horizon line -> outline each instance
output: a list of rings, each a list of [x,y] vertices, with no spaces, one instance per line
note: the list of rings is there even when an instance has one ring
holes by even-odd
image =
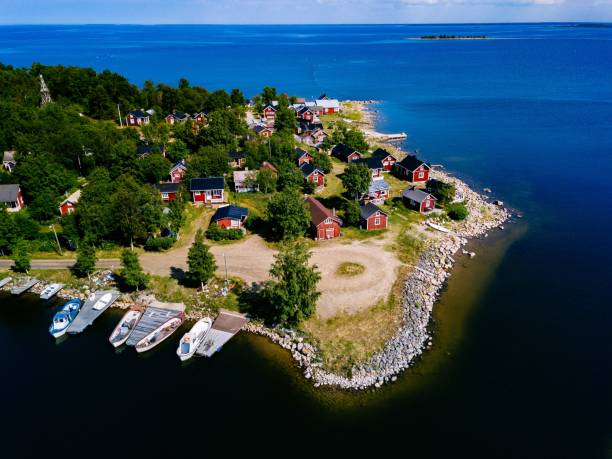
[[[112,23],[78,22],[70,23],[56,22],[24,23],[0,23],[0,27],[13,26],[148,26],[255,26],[359,26],[365,26],[369,25],[378,26],[396,26],[437,25],[533,25],[556,24],[608,24],[612,25],[612,21],[579,20],[574,21],[511,21],[499,22],[495,21],[491,22],[420,22],[382,22],[326,23],[251,23],[178,23],[133,23],[129,22],[123,23]]]

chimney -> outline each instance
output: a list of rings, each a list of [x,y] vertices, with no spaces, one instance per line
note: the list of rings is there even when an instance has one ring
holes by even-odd
[[[332,210],[333,217],[334,216],[336,216],[336,213],[335,206]]]

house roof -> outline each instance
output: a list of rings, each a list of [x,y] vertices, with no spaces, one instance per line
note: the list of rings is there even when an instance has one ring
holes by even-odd
[[[153,149],[156,148],[158,149],[158,152],[163,153],[165,150],[165,145],[161,144],[156,146],[157,145],[153,145],[139,144],[137,147],[137,156],[139,157],[143,157],[145,156],[153,153]]]
[[[261,167],[269,169],[274,172],[278,174],[278,170],[274,165],[267,161],[263,161],[261,165]]]
[[[372,157],[381,159],[382,160],[390,156],[394,159],[396,159],[395,156],[388,152],[388,151],[381,148],[379,148],[372,153]]]
[[[186,161],[183,159],[181,159],[174,164],[170,170],[170,173],[175,170],[180,168],[185,169],[187,169]]]
[[[244,159],[246,155],[245,154],[244,152],[240,152],[235,150],[233,150],[229,152],[228,155],[231,160],[235,160]]]
[[[154,185],[159,191],[161,193],[177,193],[179,189],[179,183],[169,182],[165,182],[167,183],[158,183]]]
[[[425,163],[417,158],[413,155],[408,155],[401,161],[398,164],[402,167],[410,171],[413,171],[419,167],[419,166],[424,165],[428,168],[430,167]]]
[[[275,111],[277,110],[273,104],[266,104],[268,105],[264,106],[263,110],[269,109],[273,109],[271,110]]]
[[[300,168],[300,170],[304,176],[304,177],[308,177],[309,176],[316,171],[320,173],[321,175],[325,175],[323,171],[313,166],[312,164],[308,163],[304,163]]]
[[[351,154],[354,153],[358,153],[361,157],[361,154],[355,150],[350,148],[346,145],[342,143],[335,145],[333,149],[332,148],[332,153],[337,156],[346,161]]]
[[[369,183],[368,193],[374,193],[380,191],[387,191],[390,189],[390,185],[383,179],[378,179],[380,180],[371,180],[370,185]]]
[[[341,225],[342,224],[342,220],[333,214],[333,212],[324,206],[321,202],[314,198],[309,196],[304,199],[309,206],[311,222],[316,226],[317,226],[328,218],[330,218],[336,221]]]
[[[338,100],[336,99],[317,99],[315,102],[317,106],[325,108],[340,108],[340,104]]]
[[[142,110],[135,110],[128,113],[131,115],[137,118],[146,118],[150,117],[150,114]]]
[[[353,161],[353,163],[358,164],[365,164],[370,170],[374,170],[383,169],[384,167],[380,158],[377,158],[370,157],[366,158],[361,158]]]
[[[246,219],[248,215],[248,208],[239,207],[234,205],[229,205],[218,208],[211,220],[216,222],[217,221],[226,218],[242,220]]]
[[[371,217],[371,216],[376,214],[376,212],[380,212],[381,214],[388,215],[383,211],[379,208],[379,207],[372,203],[369,203],[364,206],[361,206],[360,211],[361,217],[366,220]]]
[[[415,187],[411,187],[406,189],[402,193],[402,197],[409,199],[416,202],[421,203],[430,196],[436,199],[433,195],[430,194],[419,189],[413,188]]]
[[[190,191],[196,191],[211,190],[224,189],[225,182],[223,177],[210,177],[206,178],[195,178],[191,179],[190,184]]]
[[[253,132],[254,130],[257,134],[258,133],[265,131],[265,130],[272,131],[272,129],[266,126],[260,125],[258,124],[253,127]]]
[[[310,153],[300,148],[295,148],[295,158],[298,159],[299,159],[306,155],[311,156]]]
[[[20,188],[18,184],[5,184],[0,186],[0,203],[9,203],[16,202],[18,198],[18,194]]]
[[[189,118],[190,115],[184,112],[180,111],[174,110],[167,116],[171,116],[177,119],[182,120]]]
[[[238,187],[242,186],[246,179],[251,178],[249,177],[256,178],[257,174],[257,171],[250,170],[246,170],[244,171],[234,171],[233,174],[233,178],[235,187]]]
[[[74,204],[78,202],[80,198],[81,192],[80,188],[74,192],[67,197],[67,198],[62,201],[60,205],[62,205],[69,202]]]

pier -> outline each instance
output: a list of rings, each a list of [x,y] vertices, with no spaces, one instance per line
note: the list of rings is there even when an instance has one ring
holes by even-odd
[[[12,278],[10,277],[6,277],[0,280],[0,288],[4,287],[5,286],[12,281]]]
[[[15,286],[11,289],[11,293],[14,295],[20,295],[24,293],[40,282],[38,279],[32,278],[34,279],[29,279],[20,284],[19,284]]]
[[[390,141],[395,141],[404,140],[407,138],[407,134],[403,132],[399,133],[384,134],[382,133],[370,130],[364,130],[364,134],[371,140],[376,140],[385,142]]]
[[[89,325],[93,324],[94,320],[100,316],[103,312],[115,302],[120,295],[119,291],[111,290],[106,291],[100,291],[93,293],[83,306],[75,319],[69,327],[66,333],[73,334],[77,334],[83,332]],[[93,309],[94,305],[106,294],[111,294],[111,300],[101,309]]]
[[[232,338],[242,327],[249,320],[246,315],[231,311],[225,310],[221,310],[220,314],[215,320],[211,328],[204,338],[204,340],[195,353],[202,356],[210,357],[216,352],[220,350],[224,344]]]
[[[175,317],[179,317],[184,312],[179,309],[169,309],[156,306],[148,306],[133,331],[130,335],[126,343],[129,346],[134,346],[147,335],[158,328],[169,320]]]

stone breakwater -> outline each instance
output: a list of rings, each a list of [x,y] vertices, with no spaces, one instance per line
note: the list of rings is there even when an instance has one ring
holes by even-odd
[[[427,239],[426,246],[414,268],[404,281],[402,301],[402,324],[395,334],[385,345],[383,349],[366,362],[355,365],[348,377],[325,370],[320,360],[316,347],[306,341],[294,331],[269,329],[259,323],[251,322],[245,327],[246,331],[266,336],[272,341],[289,350],[297,364],[302,368],[306,379],[312,379],[315,386],[330,386],[345,389],[361,390],[372,387],[379,387],[386,383],[396,380],[399,373],[413,365],[416,359],[424,350],[432,345],[432,337],[428,329],[433,307],[447,278],[455,262],[453,255],[472,238],[485,235],[494,228],[498,227],[509,218],[510,214],[507,210],[487,202],[486,198],[473,191],[462,181],[443,173],[435,173],[438,178],[453,183],[464,198],[464,202],[471,215],[463,222],[453,223],[449,228],[452,232],[448,234],[438,233]]]

